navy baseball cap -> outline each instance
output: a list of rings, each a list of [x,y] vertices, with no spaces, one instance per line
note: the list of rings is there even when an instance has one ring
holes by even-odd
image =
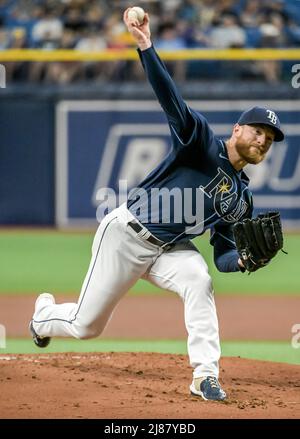
[[[270,126],[273,130],[275,134],[274,141],[279,142],[284,139],[284,135],[280,128],[280,123],[279,118],[275,112],[269,109],[262,107],[255,106],[246,111],[242,113],[237,123],[241,125],[262,124]]]

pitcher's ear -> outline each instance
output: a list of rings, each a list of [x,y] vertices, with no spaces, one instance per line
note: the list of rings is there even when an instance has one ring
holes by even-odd
[[[240,134],[242,130],[242,126],[237,123],[233,126],[233,129],[232,134],[236,135]]]

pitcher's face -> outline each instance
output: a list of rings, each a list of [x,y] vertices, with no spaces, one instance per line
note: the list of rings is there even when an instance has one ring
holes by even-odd
[[[236,149],[242,159],[251,164],[256,164],[260,163],[264,159],[274,140],[275,134],[272,129],[266,125],[259,124],[245,125],[240,125],[236,124],[233,133],[236,139]]]

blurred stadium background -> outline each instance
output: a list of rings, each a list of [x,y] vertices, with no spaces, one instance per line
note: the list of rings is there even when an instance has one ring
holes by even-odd
[[[91,242],[97,225],[96,214],[102,214],[96,192],[101,188],[109,188],[119,192],[119,180],[126,180],[129,189],[137,184],[163,157],[170,147],[166,121],[144,76],[131,39],[122,23],[122,11],[129,6],[139,5],[150,12],[154,45],[160,52],[184,96],[192,107],[203,112],[218,135],[226,137],[241,112],[254,104],[268,106],[277,111],[287,135],[286,141],[274,146],[267,160],[257,167],[248,167],[257,212],[268,209],[280,209],[283,220],[288,256],[281,255],[267,268],[250,276],[239,274],[222,275],[215,270],[207,235],[196,242],[206,259],[211,270],[217,295],[231,297],[234,308],[234,297],[256,297],[259,310],[261,297],[268,297],[271,310],[274,297],[300,299],[298,264],[300,241],[300,74],[300,0],[219,0],[114,1],[58,0],[0,0],[0,62],[5,68],[5,88],[2,76],[0,92],[1,179],[0,200],[0,299],[11,297],[11,310],[20,310],[20,296],[32,297],[42,291],[51,291],[57,294],[78,294],[89,262]],[[234,342],[224,339],[223,350],[224,355],[239,355],[300,363],[300,351],[291,347],[291,324],[282,339],[269,342],[261,333],[262,346],[258,342],[240,343],[238,333]],[[99,340],[87,342],[52,343],[50,350],[156,350],[164,352],[185,352],[185,340],[139,342]],[[29,339],[17,338],[6,323],[7,340],[6,348],[1,347],[0,352],[34,352]],[[141,280],[129,294],[139,296],[164,294]],[[0,324],[5,322],[5,307],[0,308]],[[299,318],[291,323],[300,323],[300,305]],[[251,318],[255,327],[255,314]]]

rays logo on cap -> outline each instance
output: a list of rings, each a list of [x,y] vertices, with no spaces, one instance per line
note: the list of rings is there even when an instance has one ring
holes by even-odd
[[[277,117],[275,113],[273,111],[269,110],[267,110],[268,116],[267,116],[274,125],[276,125],[277,121]]]

